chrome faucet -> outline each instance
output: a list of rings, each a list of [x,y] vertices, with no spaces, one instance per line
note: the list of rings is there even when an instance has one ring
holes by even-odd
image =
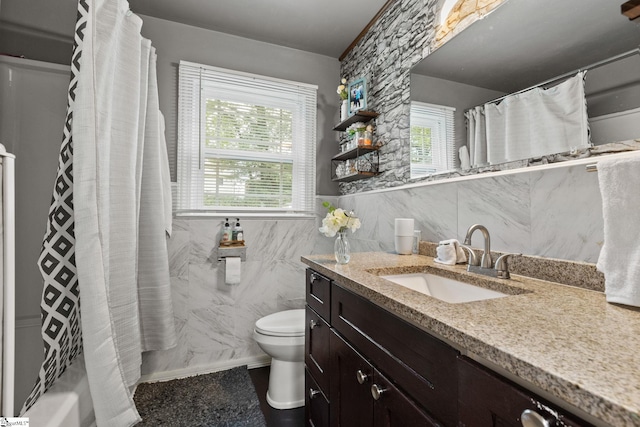
[[[509,253],[501,255],[496,261],[495,266],[493,266],[490,250],[490,237],[488,229],[484,226],[479,224],[474,224],[467,231],[464,241],[460,246],[468,252],[469,256],[467,271],[494,277],[506,279],[510,278],[510,274],[508,269],[507,258],[510,256],[522,255]],[[484,251],[480,263],[474,250],[470,247],[472,235],[476,230],[480,230],[484,239]]]
[[[473,224],[467,231],[463,244],[467,246],[471,246],[471,239],[473,234],[476,230],[480,230],[483,236],[484,240],[484,252],[482,256],[481,265],[480,263],[481,268],[492,268],[492,261],[490,251],[490,237],[488,229],[484,226],[479,224]],[[470,261],[471,259],[474,257],[470,257]]]

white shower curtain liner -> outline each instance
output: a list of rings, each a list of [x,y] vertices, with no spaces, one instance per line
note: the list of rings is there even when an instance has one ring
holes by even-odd
[[[130,11],[127,0],[79,0],[65,136],[60,153],[58,174],[42,253],[39,262],[45,283],[42,305],[45,358],[38,380],[23,409],[28,409],[52,384],[80,352],[80,334],[97,426],[131,426],[141,421],[132,398],[132,389],[139,379],[143,351],[167,349],[176,344],[170,285],[166,238],[171,232],[171,196],[163,117],[159,111],[155,49],[140,34],[142,20]],[[80,323],[77,314],[76,299],[80,298]]]
[[[89,10],[72,129],[74,141],[74,199],[77,271],[81,298],[81,319],[85,362],[98,425],[130,426],[141,420],[133,403],[131,390],[140,377],[141,355],[143,351],[165,349],[176,345],[169,277],[166,235],[171,232],[170,185],[163,121],[158,106],[155,54],[150,42],[140,35],[142,20],[130,11],[126,0],[91,0]]]

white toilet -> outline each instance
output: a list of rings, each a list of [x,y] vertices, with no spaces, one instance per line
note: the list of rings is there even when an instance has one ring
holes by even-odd
[[[267,398],[269,405],[277,409],[289,409],[304,406],[304,354],[305,332],[305,309],[300,309],[279,312],[264,317],[255,322],[254,338],[262,350],[272,357]]]

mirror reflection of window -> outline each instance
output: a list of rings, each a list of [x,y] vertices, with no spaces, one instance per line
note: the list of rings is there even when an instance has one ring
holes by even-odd
[[[444,172],[454,168],[455,137],[454,132],[454,116],[455,108],[444,106],[411,101],[410,117],[411,173],[410,178],[424,177],[434,173]]]

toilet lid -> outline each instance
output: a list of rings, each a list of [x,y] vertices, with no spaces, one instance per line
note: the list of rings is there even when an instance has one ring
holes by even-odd
[[[304,335],[305,327],[305,309],[297,309],[279,312],[266,316],[256,321],[255,326],[256,332],[266,335],[275,336],[299,336]]]

